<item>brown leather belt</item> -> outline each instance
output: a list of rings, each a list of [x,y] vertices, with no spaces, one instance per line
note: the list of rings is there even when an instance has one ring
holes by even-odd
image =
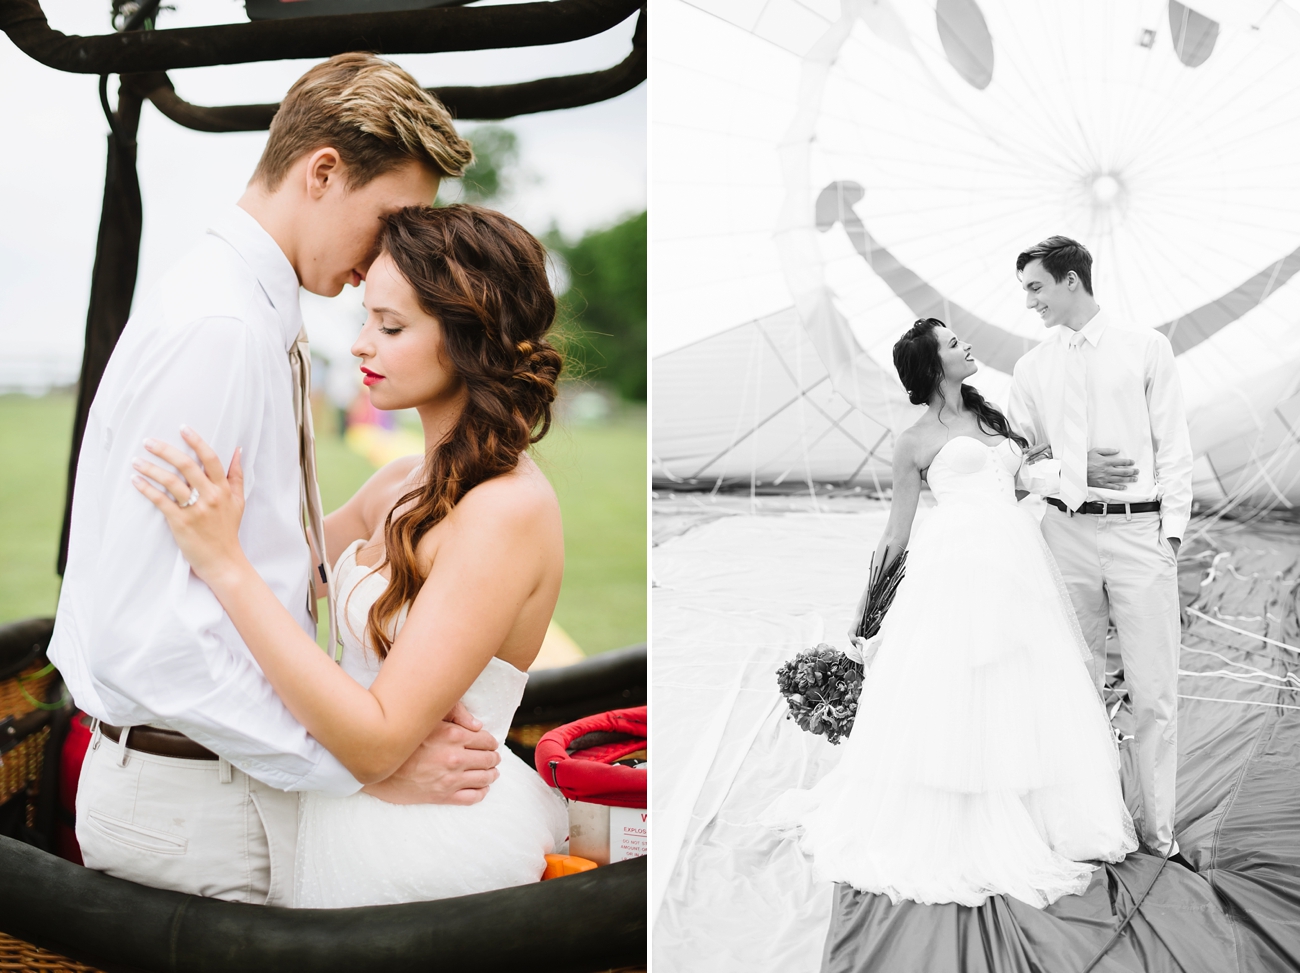
[[[1161,500],[1125,504],[1121,503],[1104,504],[1100,502],[1090,501],[1083,504],[1074,512],[1078,513],[1100,515],[1155,512],[1161,510]],[[1069,509],[1064,502],[1054,497],[1047,497],[1046,502],[1063,511],[1069,512]]]
[[[219,759],[217,754],[178,732],[144,725],[129,727],[127,749],[154,755],[187,759],[215,761]],[[120,740],[122,729],[100,722],[99,728],[103,735],[115,743]]]

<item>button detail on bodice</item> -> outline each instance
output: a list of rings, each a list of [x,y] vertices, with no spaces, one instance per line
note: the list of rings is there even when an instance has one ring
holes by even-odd
[[[991,498],[1015,502],[1014,477],[1022,460],[1022,450],[1013,440],[1005,440],[993,446],[969,436],[957,436],[945,443],[931,462],[927,479],[933,493],[940,502],[957,498]]]

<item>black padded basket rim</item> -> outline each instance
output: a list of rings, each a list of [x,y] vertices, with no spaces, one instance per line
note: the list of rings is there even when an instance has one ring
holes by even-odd
[[[515,726],[565,722],[596,713],[646,704],[647,670],[647,648],[642,643],[594,655],[569,666],[532,672],[512,722]]]
[[[11,839],[0,837],[0,872],[9,880],[0,884],[0,931],[112,973],[260,973],[292,969],[301,973],[340,973],[373,968],[395,973],[448,969],[589,973],[645,963],[647,858],[641,857],[575,875],[497,891],[434,901],[343,909],[300,910],[234,903],[141,886],[72,864]]]
[[[49,644],[53,629],[54,618],[32,618],[0,625],[0,681],[15,678],[44,656]]]

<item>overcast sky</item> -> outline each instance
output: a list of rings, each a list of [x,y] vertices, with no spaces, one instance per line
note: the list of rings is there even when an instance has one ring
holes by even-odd
[[[98,104],[97,76],[63,74],[31,60],[0,34],[0,124],[4,133],[0,160],[0,342],[0,388],[74,379],[80,356],[104,177],[107,125]],[[646,206],[646,98],[644,85],[618,98],[590,107],[515,118],[504,123],[518,133],[525,178],[510,198],[493,203],[539,235],[554,225],[572,238]],[[146,104],[139,131],[139,172],[145,209],[138,296],[203,232],[214,212],[238,199],[265,143],[266,133],[206,134],[180,128]],[[539,48],[432,55],[400,55],[393,58],[427,86],[498,84],[600,69],[621,61],[630,49],[634,18],[603,34],[575,43]],[[274,103],[314,61],[277,62],[171,71],[170,75],[180,96],[199,105]],[[52,26],[71,35],[109,32],[109,0],[41,0]],[[239,0],[171,0],[177,10],[161,14],[163,28],[245,21]],[[350,313],[312,300],[306,309],[312,317],[342,319]],[[335,328],[321,342],[338,344],[346,336]],[[345,308],[357,304],[350,287],[339,301]]]

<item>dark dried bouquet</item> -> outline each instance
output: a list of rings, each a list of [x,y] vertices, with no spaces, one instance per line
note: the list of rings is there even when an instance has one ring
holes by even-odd
[[[865,672],[865,665],[825,642],[800,653],[779,668],[776,675],[779,689],[786,699],[789,709],[787,715],[806,731],[826,736],[831,743],[837,744],[850,734],[855,720]],[[903,576],[906,555],[905,551],[885,568],[873,563],[863,614],[855,630],[857,639],[869,639],[876,635]],[[888,563],[888,552],[886,548],[880,564]]]
[[[863,682],[864,666],[829,644],[824,643],[802,652],[779,668],[777,672],[778,685],[789,706],[788,718],[794,719],[803,730],[824,735],[835,745],[851,731]]]

